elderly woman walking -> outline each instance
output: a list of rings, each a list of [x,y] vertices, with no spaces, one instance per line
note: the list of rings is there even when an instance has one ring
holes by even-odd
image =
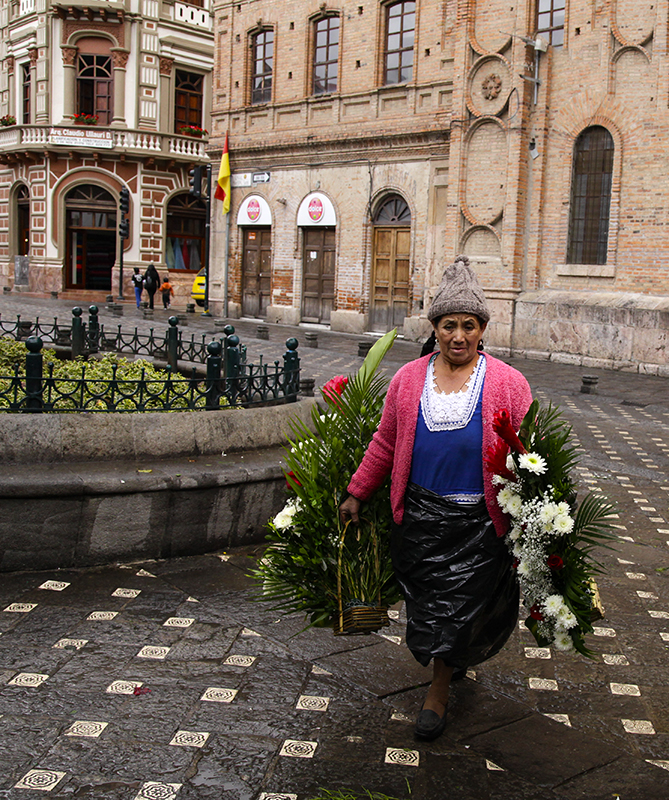
[[[496,436],[491,425],[495,411],[506,408],[517,431],[531,403],[530,387],[522,374],[504,363],[478,350],[490,316],[483,292],[466,256],[460,256],[447,268],[427,315],[434,328],[427,345],[427,354],[399,369],[389,385],[381,423],[348,487],[349,495],[340,508],[341,520],[357,522],[361,504],[368,499],[391,473],[391,502],[394,520],[391,547],[395,575],[405,596],[407,616],[406,644],[422,666],[433,662],[433,679],[416,723],[416,736],[430,741],[445,730],[450,681],[463,676],[467,668],[490,658],[500,650],[516,625],[519,598],[517,581],[503,537],[509,525],[497,503],[491,475],[483,458]]]

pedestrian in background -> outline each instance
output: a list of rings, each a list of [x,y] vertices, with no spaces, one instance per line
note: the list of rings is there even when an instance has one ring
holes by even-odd
[[[138,309],[140,308],[144,282],[144,279],[140,272],[139,268],[135,266],[134,272],[132,276],[132,281],[134,289],[136,301],[136,305]]]
[[[174,291],[172,285],[169,281],[167,276],[160,287],[160,292],[161,290],[164,309],[166,309],[170,306],[171,302],[171,297],[174,297]]]
[[[433,679],[414,729],[418,738],[432,740],[445,729],[451,680],[463,677],[467,668],[489,659],[501,649],[516,625],[519,592],[512,561],[503,537],[510,525],[498,505],[490,471],[482,458],[496,437],[492,424],[494,412],[507,408],[517,431],[532,401],[528,383],[517,370],[482,352],[481,339],[490,317],[485,297],[466,255],[447,268],[427,315],[434,328],[424,356],[403,366],[390,382],[381,422],[348,488],[349,496],[340,507],[341,522],[358,522],[361,504],[377,490],[388,474],[392,473],[391,498],[394,522],[390,545],[395,575],[405,597],[407,614],[406,644],[423,667],[433,661]]]
[[[154,309],[154,296],[156,292],[161,284],[161,279],[156,269],[154,264],[150,264],[145,273],[143,281],[144,287],[149,297],[149,308]]]

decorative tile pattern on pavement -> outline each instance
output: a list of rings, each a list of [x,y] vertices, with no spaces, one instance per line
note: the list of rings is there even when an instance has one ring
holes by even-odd
[[[313,758],[318,745],[318,742],[309,741],[285,739],[278,755],[283,756],[297,758]]]
[[[43,769],[32,769],[22,777],[20,781],[14,785],[14,788],[25,789],[30,789],[44,791],[52,791],[65,776],[65,772]]]

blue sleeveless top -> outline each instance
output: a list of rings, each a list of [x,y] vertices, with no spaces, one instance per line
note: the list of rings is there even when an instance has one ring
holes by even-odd
[[[432,388],[428,385],[434,372],[429,368],[416,426],[410,481],[456,502],[467,503],[477,502],[484,494],[482,462],[482,393],[485,369],[485,360],[482,356],[473,376],[470,391],[478,394],[476,400],[472,395],[468,410],[460,421],[443,425],[430,424],[431,430],[426,419],[432,423],[427,405],[426,392]]]

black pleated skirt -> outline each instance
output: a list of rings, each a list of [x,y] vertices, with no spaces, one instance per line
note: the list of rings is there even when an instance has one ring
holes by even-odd
[[[426,667],[434,657],[442,658],[446,665],[460,670],[482,662],[498,653],[513,631],[518,616],[519,590],[511,557],[503,538],[498,537],[484,500],[472,505],[457,504],[415,484],[409,484],[405,498],[405,510],[402,525],[393,525],[391,548],[394,570],[406,602],[407,620],[406,643],[418,662]]]

